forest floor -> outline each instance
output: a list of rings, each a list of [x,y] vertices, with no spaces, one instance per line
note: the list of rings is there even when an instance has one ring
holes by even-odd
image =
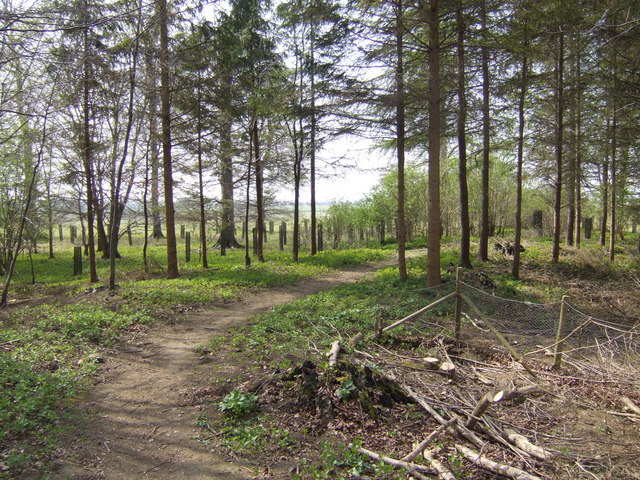
[[[455,346],[436,322],[418,334],[411,331],[389,335],[384,341],[370,342],[359,351],[350,345],[337,369],[331,375],[326,366],[324,347],[318,348],[309,335],[308,349],[269,343],[274,314],[284,317],[301,308],[304,318],[325,318],[309,329],[328,325],[325,337],[352,335],[332,319],[354,314],[344,321],[357,329],[360,305],[340,306],[336,317],[321,303],[339,298],[331,296],[283,310],[273,308],[341,286],[362,285],[375,271],[397,264],[394,257],[298,281],[291,285],[254,290],[239,299],[179,312],[167,322],[159,322],[100,352],[101,363],[92,387],[75,402],[75,412],[44,468],[24,472],[16,479],[79,480],[116,479],[331,479],[364,478],[394,480],[409,478],[403,470],[385,469],[346,446],[351,442],[381,453],[400,455],[439,425],[414,402],[378,376],[378,368],[395,376],[403,386],[423,387],[438,412],[447,411],[449,416],[470,410],[483,393],[536,383],[543,391],[492,407],[490,428],[510,428],[526,433],[550,455],[544,460],[532,459],[493,443],[477,449],[489,458],[528,470],[545,479],[640,479],[640,416],[626,410],[619,400],[625,396],[640,406],[640,382],[629,372],[612,372],[603,380],[589,365],[567,363],[560,371],[549,369],[549,358],[531,357],[526,361],[538,377],[534,380],[497,345],[494,337],[474,331]],[[544,300],[544,291],[561,287],[582,307],[610,321],[638,322],[637,271],[620,276],[585,271],[586,261],[556,269],[530,263],[528,298]],[[486,480],[500,477],[479,468],[455,449],[462,438],[448,431],[437,440],[445,465],[460,479]],[[231,419],[217,408],[231,392],[246,392],[235,400],[238,407],[254,393],[258,405],[246,419]],[[454,357],[457,370],[454,377],[426,371],[421,363],[426,353],[441,358]],[[497,289],[483,272],[470,272],[467,281],[486,290]],[[255,316],[270,312],[264,338],[254,337]],[[284,345],[289,340],[285,321],[273,327]],[[118,302],[118,298],[97,291],[95,302]],[[505,269],[500,256],[492,265],[496,275]],[[424,256],[424,250],[412,250],[408,257]],[[400,290],[400,297],[390,303],[411,300]],[[355,298],[342,291],[347,303]],[[380,291],[382,283],[369,287]]]
[[[343,284],[357,282],[378,269],[395,264],[394,257],[381,261],[300,281],[292,285],[255,292],[239,301],[186,314],[176,321],[163,325],[159,324],[103,353],[103,364],[93,386],[79,404],[81,408],[69,435],[58,444],[53,469],[45,478],[86,480],[101,479],[233,479],[257,478],[253,469],[245,468],[225,455],[219,454],[194,439],[199,433],[196,423],[203,406],[193,402],[193,397],[200,392],[208,392],[215,382],[210,365],[193,350],[216,333],[240,325],[248,319],[275,306]],[[32,478],[33,472],[25,472],[23,478]]]

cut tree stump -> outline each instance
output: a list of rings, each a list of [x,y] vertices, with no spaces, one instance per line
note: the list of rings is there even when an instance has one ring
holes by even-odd
[[[338,360],[338,358],[341,348],[340,342],[335,340],[332,344],[331,348],[327,354],[326,355],[328,358],[328,363],[330,368],[335,368],[337,364]]]

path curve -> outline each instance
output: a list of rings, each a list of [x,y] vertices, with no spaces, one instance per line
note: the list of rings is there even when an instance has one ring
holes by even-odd
[[[261,291],[223,307],[189,314],[176,323],[155,326],[132,342],[120,344],[107,355],[96,384],[87,395],[85,408],[89,415],[79,421],[74,437],[62,442],[55,471],[47,479],[94,480],[98,479],[137,480],[220,479],[235,480],[256,478],[256,473],[233,462],[193,439],[199,433],[195,423],[201,407],[190,405],[185,393],[212,385],[211,371],[194,351],[194,346],[204,343],[219,330],[225,330],[275,306],[346,283],[355,283],[377,270],[397,263],[396,257],[387,257],[381,261],[300,281],[288,286]],[[411,256],[421,253],[413,250]]]

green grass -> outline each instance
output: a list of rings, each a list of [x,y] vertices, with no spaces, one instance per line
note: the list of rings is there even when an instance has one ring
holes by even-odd
[[[438,291],[424,288],[424,259],[412,259],[409,263],[410,279],[406,282],[400,282],[397,277],[397,268],[389,268],[379,271],[371,281],[347,284],[286,304],[276,306],[268,313],[258,316],[252,324],[239,329],[232,341],[236,348],[246,348],[248,352],[263,356],[269,354],[269,347],[284,351],[304,351],[311,347],[326,348],[339,336],[346,340],[360,331],[366,334],[373,334],[379,323],[386,325],[419,309],[440,295]],[[210,346],[213,351],[219,344],[219,339],[213,339]],[[443,306],[441,313],[445,313],[448,307]]]

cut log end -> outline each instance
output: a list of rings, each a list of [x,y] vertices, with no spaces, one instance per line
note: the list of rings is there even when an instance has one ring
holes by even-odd
[[[338,361],[338,357],[341,349],[341,345],[339,341],[335,341],[334,343],[333,341],[331,348],[327,354],[329,367],[332,368],[336,367]]]

